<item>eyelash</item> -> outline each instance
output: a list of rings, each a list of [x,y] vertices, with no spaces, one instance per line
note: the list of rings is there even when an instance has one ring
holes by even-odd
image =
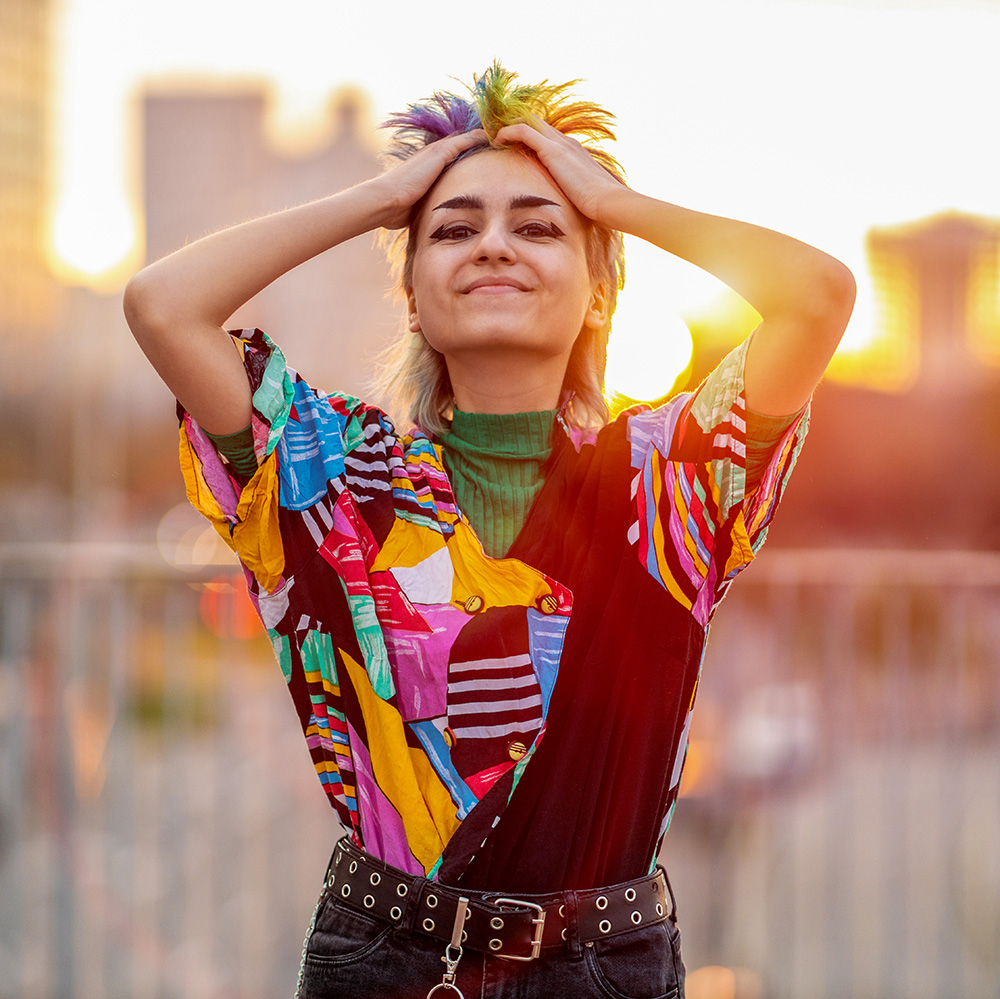
[[[455,232],[465,230],[470,234],[476,231],[466,223],[458,223],[450,225],[444,224],[430,234],[429,239],[436,241],[457,241],[468,237],[462,236],[452,239]],[[557,225],[552,223],[546,224],[535,222],[530,222],[521,226],[516,232],[521,233],[525,230],[530,229],[541,230],[538,234],[525,237],[530,239],[549,238],[559,238],[566,235]]]

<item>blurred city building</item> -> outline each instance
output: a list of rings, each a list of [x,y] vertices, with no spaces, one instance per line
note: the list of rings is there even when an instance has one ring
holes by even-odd
[[[43,238],[52,182],[50,148],[53,4],[45,0],[4,0],[0,5],[0,220],[0,329],[4,331],[5,355],[12,361],[8,349],[34,344],[49,331],[53,319],[57,287],[46,265]],[[6,363],[2,369],[4,390],[11,390],[20,379],[10,377],[12,364]]]

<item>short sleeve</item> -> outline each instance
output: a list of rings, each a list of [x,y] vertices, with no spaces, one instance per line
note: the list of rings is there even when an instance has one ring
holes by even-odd
[[[752,561],[764,540],[805,437],[809,418],[808,406],[789,425],[777,443],[756,485],[748,490],[746,472],[746,409],[743,379],[748,340],[732,351],[694,392],[675,397],[657,409],[636,412],[628,418],[637,516],[630,540],[638,546],[640,558],[652,575],[705,624],[734,577]]]
[[[188,499],[211,523],[267,593],[274,590],[293,565],[319,546],[335,493],[343,487],[344,456],[353,435],[360,433],[355,416],[365,405],[350,396],[329,396],[311,387],[288,366],[280,349],[259,329],[231,332],[242,342],[244,366],[253,396],[251,426],[258,469],[245,485],[232,475],[204,430],[180,405],[180,461]],[[282,536],[280,507],[304,513],[301,519],[316,524],[312,545],[296,545],[299,551],[289,551],[289,539]]]

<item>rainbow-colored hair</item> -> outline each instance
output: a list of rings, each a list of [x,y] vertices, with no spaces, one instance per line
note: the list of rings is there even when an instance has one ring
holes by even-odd
[[[426,101],[409,105],[406,111],[390,114],[380,127],[394,132],[387,155],[402,160],[435,140],[481,128],[485,130],[491,142],[503,127],[529,121],[535,116],[565,134],[580,138],[593,158],[618,179],[625,183],[624,171],[613,156],[593,142],[615,141],[612,114],[594,102],[572,100],[569,91],[581,81],[575,80],[556,85],[544,81],[535,85],[516,84],[517,75],[495,61],[482,76],[474,75],[468,98],[447,92],[436,92]]]
[[[624,172],[615,158],[596,143],[615,140],[612,114],[594,102],[574,100],[570,92],[579,80],[554,85],[546,81],[533,85],[517,84],[517,75],[495,62],[480,76],[474,76],[468,97],[439,91],[423,102],[410,104],[405,111],[390,114],[380,127],[393,132],[385,157],[402,161],[438,139],[482,128],[491,141],[463,153],[458,160],[492,148],[535,155],[527,146],[495,146],[492,141],[501,128],[537,118],[581,142],[596,162],[624,185]],[[421,334],[407,334],[389,351],[384,364],[383,388],[393,396],[398,408],[406,408],[409,418],[432,434],[441,431],[453,401],[444,359],[426,343]],[[609,414],[603,386],[610,321],[604,330],[579,337],[569,362],[562,392],[569,421],[583,428],[604,424]],[[605,284],[611,313],[625,279],[622,234],[592,221],[588,233],[587,256],[591,277]],[[415,242],[412,238],[425,205],[422,198],[411,210],[408,227],[389,234],[385,244],[396,279],[397,293],[403,298],[411,285]]]

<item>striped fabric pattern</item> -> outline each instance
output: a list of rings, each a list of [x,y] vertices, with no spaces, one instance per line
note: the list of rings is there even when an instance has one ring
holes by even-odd
[[[538,731],[542,721],[542,698],[530,656],[525,653],[500,659],[483,659],[470,662],[453,662],[450,666],[448,684],[449,725],[456,738],[495,739]]]

